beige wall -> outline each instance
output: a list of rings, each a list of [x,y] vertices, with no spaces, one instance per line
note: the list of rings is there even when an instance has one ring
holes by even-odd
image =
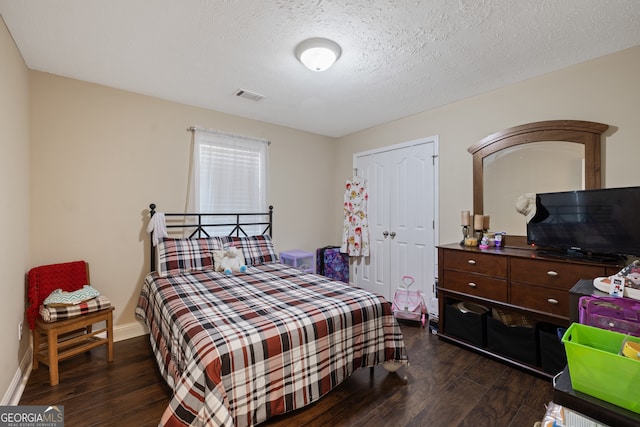
[[[2,204],[0,211],[0,222],[3,226],[3,234],[4,244],[0,245],[0,269],[2,276],[0,283],[0,299],[2,306],[0,313],[0,341],[4,347],[0,354],[0,385],[2,404],[7,404],[13,399],[3,391],[9,390],[13,380],[21,381],[19,369],[27,370],[28,364],[20,366],[29,344],[28,328],[24,327],[24,333],[20,342],[18,340],[18,323],[24,320],[25,302],[25,275],[30,265],[29,260],[29,127],[28,95],[29,89],[28,70],[3,21],[0,16],[0,86],[0,197]]]
[[[640,78],[640,46],[571,67],[530,80],[379,126],[341,138],[338,145],[336,177],[339,183],[351,175],[353,153],[433,135],[439,135],[439,181],[440,185],[439,206],[439,236],[441,244],[460,241],[459,211],[472,209],[472,158],[466,149],[491,133],[513,126],[543,120],[571,119],[593,121],[609,124],[611,128],[605,136],[604,185],[608,187],[640,185],[640,169],[636,165],[640,156]],[[334,204],[340,203],[340,197],[336,196]],[[335,214],[335,221],[340,221],[340,215]],[[500,227],[492,222],[492,227]]]
[[[32,261],[34,265],[79,259],[89,261],[93,285],[109,296],[116,308],[114,322],[116,327],[135,321],[134,310],[143,278],[149,269],[147,236],[145,230],[148,204],[154,201],[162,212],[182,212],[185,205],[191,137],[186,127],[196,125],[270,140],[269,202],[275,207],[274,240],[277,250],[297,248],[311,250],[330,241],[328,237],[335,234],[325,219],[332,199],[335,151],[335,141],[325,137],[96,85],[39,72],[31,71],[31,231]]]

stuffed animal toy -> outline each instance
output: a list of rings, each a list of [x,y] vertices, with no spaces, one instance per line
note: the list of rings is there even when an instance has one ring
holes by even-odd
[[[239,272],[244,273],[247,269],[241,249],[232,246],[225,250],[214,252],[214,262],[216,271],[221,271],[230,276],[234,272]]]

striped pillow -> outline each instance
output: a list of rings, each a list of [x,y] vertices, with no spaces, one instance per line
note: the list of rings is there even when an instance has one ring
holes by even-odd
[[[208,238],[185,239],[171,238],[164,238],[158,245],[158,261],[157,268],[158,274],[162,277],[172,274],[176,274],[193,271],[209,269],[213,269],[212,251],[223,249],[223,241],[218,237],[210,237]]]
[[[241,248],[244,256],[246,265],[249,266],[255,266],[277,262],[278,258],[270,235],[255,235],[257,236],[239,237],[228,236],[222,238],[224,242],[225,247],[233,246]]]

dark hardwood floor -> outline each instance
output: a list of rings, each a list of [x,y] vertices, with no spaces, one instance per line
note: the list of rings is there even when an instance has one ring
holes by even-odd
[[[403,323],[402,327],[410,359],[406,384],[403,380],[404,369],[390,374],[381,367],[375,367],[373,377],[368,369],[361,369],[319,401],[299,411],[269,420],[263,426],[438,426],[472,426],[529,427],[544,417],[545,406],[552,399],[552,386],[549,380],[534,376],[441,340],[415,324]],[[171,391],[159,374],[149,346],[148,336],[143,336],[115,343],[115,361],[108,366],[104,347],[62,362],[60,366],[60,385],[49,387],[47,366],[32,372],[20,401],[20,405],[64,405],[65,426],[156,426],[170,398]]]

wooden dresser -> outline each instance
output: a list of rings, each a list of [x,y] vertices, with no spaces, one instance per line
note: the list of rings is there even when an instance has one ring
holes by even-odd
[[[481,250],[475,247],[467,247],[456,244],[438,246],[438,285],[439,315],[438,335],[443,338],[492,356],[521,367],[544,374],[542,368],[531,363],[527,363],[496,353],[486,346],[477,344],[486,340],[462,339],[452,331],[458,327],[451,318],[448,334],[447,313],[452,314],[451,306],[461,302],[473,302],[489,308],[525,315],[529,319],[563,327],[570,325],[569,314],[570,310],[569,291],[579,280],[611,275],[619,271],[623,265],[550,257],[538,254],[535,250],[524,248],[506,248]]]

